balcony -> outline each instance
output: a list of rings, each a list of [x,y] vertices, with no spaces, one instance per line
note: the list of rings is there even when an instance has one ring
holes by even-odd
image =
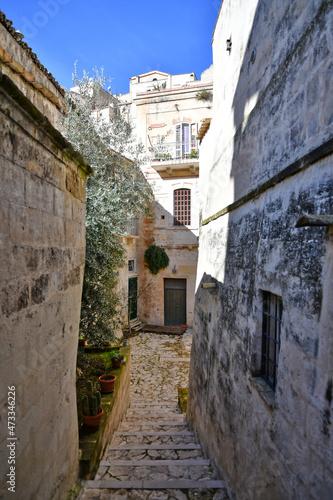
[[[150,149],[151,161],[151,165],[159,174],[164,179],[177,178],[198,177],[199,173],[199,151],[198,146],[199,144],[197,140],[193,140],[190,142],[166,143],[162,142],[159,144],[152,145]]]

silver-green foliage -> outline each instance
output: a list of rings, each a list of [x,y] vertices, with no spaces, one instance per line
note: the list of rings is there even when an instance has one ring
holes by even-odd
[[[114,339],[113,332],[119,322],[121,304],[120,295],[117,289],[119,267],[124,265],[124,249],[119,240],[119,236],[126,234],[126,228],[130,219],[148,211],[149,202],[153,199],[151,189],[140,169],[140,165],[144,162],[143,146],[134,140],[132,129],[119,112],[114,113],[107,122],[99,115],[100,108],[105,108],[105,101],[99,105],[101,93],[105,84],[105,78],[96,69],[92,79],[84,72],[83,78],[79,80],[75,71],[74,82],[78,91],[74,93],[70,92],[66,93],[66,111],[63,122],[66,137],[83,157],[86,163],[94,168],[94,174],[88,178],[86,200],[86,260],[81,311],[80,331],[90,344],[101,345]]]

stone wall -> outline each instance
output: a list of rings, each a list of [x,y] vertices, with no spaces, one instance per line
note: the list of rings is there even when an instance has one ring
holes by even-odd
[[[332,332],[333,240],[332,226],[295,227],[302,214],[333,214],[333,102],[332,98],[333,6],[331,1],[238,1],[224,0],[214,35],[214,100],[211,126],[202,143],[200,173],[202,226],[200,231],[198,272],[191,365],[188,415],[206,449],[226,476],[236,499],[330,499],[333,486],[333,461],[332,396],[333,374],[331,359],[333,348]],[[275,391],[260,377],[262,325],[262,304],[264,290],[283,298],[283,311],[277,385]],[[225,48],[228,38],[232,42],[230,54]],[[212,283],[215,288],[202,288],[203,283]]]
[[[64,497],[77,478],[78,466],[78,435],[76,409],[75,376],[82,284],[85,256],[85,190],[88,168],[59,132],[63,96],[60,88],[23,43],[15,40],[11,26],[1,16],[0,33],[0,212],[1,283],[0,290],[2,357],[0,373],[1,387],[1,431],[0,454],[1,481],[0,498],[10,498],[11,492],[7,490],[14,485],[15,497],[30,500],[41,498],[59,499]],[[8,408],[8,387],[14,387],[15,407]],[[7,428],[7,422],[13,423],[12,429]]]

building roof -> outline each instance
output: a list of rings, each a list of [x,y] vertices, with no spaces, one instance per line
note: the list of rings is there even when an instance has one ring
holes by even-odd
[[[27,43],[22,40],[24,36],[12,26],[12,21],[7,19],[4,12],[0,11],[0,24],[4,26],[4,27],[10,34],[15,40],[24,50],[32,60],[37,67],[43,72],[52,83],[63,96],[65,92],[64,88],[60,86],[60,85],[55,79],[51,73],[42,65],[37,56],[27,44]]]

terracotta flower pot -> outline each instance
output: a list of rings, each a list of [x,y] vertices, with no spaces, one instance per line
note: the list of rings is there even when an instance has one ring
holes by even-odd
[[[103,393],[110,393],[114,391],[115,382],[116,380],[116,376],[109,374],[105,374],[101,376],[100,375],[99,380],[102,394]]]
[[[115,368],[120,368],[122,363],[123,359],[112,359],[112,367]]]
[[[84,427],[89,430],[94,430],[98,429],[101,424],[101,422],[102,416],[104,412],[102,408],[100,413],[94,416],[88,416],[81,413],[82,418]]]

